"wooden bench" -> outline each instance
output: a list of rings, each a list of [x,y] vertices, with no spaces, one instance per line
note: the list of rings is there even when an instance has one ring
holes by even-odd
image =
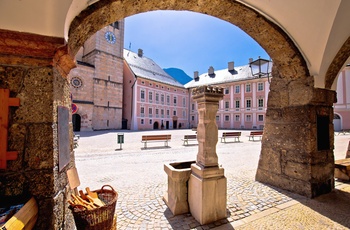
[[[342,180],[349,181],[350,181],[350,158],[345,158],[347,159],[343,159],[335,160],[335,162],[334,177]]]
[[[171,135],[169,134],[166,134],[162,135],[143,135],[142,137],[142,141],[140,142],[144,143],[144,148],[147,149],[147,143],[150,142],[164,141],[164,146],[167,147],[168,147],[168,143],[171,139]]]
[[[197,139],[197,135],[184,135],[184,138],[182,139],[183,143],[183,145],[188,145],[188,141],[196,141]]]
[[[259,141],[260,140],[262,139],[263,131],[251,131],[249,136],[247,137],[249,137],[249,141],[252,141],[250,140],[254,141],[254,137],[259,137]]]
[[[226,144],[226,138],[234,138],[235,143],[236,142],[239,142],[240,140],[241,132],[223,132],[222,134],[221,141],[222,144],[223,140]]]
[[[348,129],[341,129],[343,130],[339,131],[337,135],[344,134],[342,135],[350,134],[350,130]]]

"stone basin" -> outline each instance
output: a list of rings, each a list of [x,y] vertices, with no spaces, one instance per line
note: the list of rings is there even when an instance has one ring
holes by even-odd
[[[164,164],[164,170],[168,176],[168,189],[163,198],[166,204],[173,214],[174,215],[184,214],[189,212],[188,197],[188,181],[190,177],[191,173],[191,165],[197,161],[187,161],[185,162],[176,162]]]

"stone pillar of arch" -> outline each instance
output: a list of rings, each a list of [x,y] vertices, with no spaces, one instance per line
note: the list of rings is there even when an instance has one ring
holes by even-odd
[[[313,78],[308,76],[297,79],[290,79],[285,76],[281,77],[278,67],[274,65],[272,83],[270,91],[260,158],[256,175],[256,180],[309,197],[313,197],[330,192],[334,187],[334,157],[333,153],[334,143],[333,112],[333,104],[335,101],[335,91],[324,89],[313,88]]]
[[[68,191],[66,170],[74,165],[74,160],[72,144],[68,141],[69,148],[68,152],[70,160],[64,168],[60,170],[59,166],[58,117],[58,106],[62,106],[70,110],[69,86],[65,76],[75,65],[64,43],[64,39],[4,30],[0,30],[0,88],[10,89],[10,96],[20,98],[20,106],[16,108],[11,108],[9,114],[8,139],[7,150],[18,151],[18,158],[7,162],[7,168],[0,171],[0,199],[16,196],[32,196],[36,199],[39,209],[38,218],[35,229],[74,229],[73,219],[67,204]],[[70,130],[60,130],[72,136],[71,127]],[[72,217],[64,220],[67,215]],[[64,127],[70,127],[67,123]]]

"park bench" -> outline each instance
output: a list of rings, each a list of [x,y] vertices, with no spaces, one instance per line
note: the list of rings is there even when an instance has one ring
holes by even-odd
[[[196,141],[197,139],[197,135],[184,135],[184,138],[182,139],[183,143],[183,145],[188,145],[188,141]]]
[[[223,132],[222,134],[221,141],[222,144],[223,140],[226,144],[226,138],[234,138],[235,143],[236,142],[239,142],[240,140],[241,132]]]
[[[140,142],[144,143],[144,148],[147,149],[147,143],[150,142],[164,141],[164,146],[167,147],[168,147],[168,143],[171,139],[171,135],[169,134],[166,134],[162,135],[143,135],[142,137],[142,141]]]
[[[348,129],[343,129],[337,133],[339,134],[337,135],[344,134],[342,135],[350,134],[350,130]]]
[[[347,159],[343,159],[335,160],[335,162],[334,177],[342,180],[349,181],[350,181],[350,158],[345,158]]]
[[[248,135],[249,139],[249,142],[251,139],[253,142],[255,137],[259,137],[259,140],[261,140],[263,133],[263,131],[251,131],[249,137]]]

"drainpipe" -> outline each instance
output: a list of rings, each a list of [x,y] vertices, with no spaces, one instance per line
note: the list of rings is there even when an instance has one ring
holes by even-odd
[[[191,107],[191,101],[190,88],[186,89],[188,90],[188,96],[189,94],[188,100],[189,98],[188,103],[188,128],[190,128],[190,123],[191,119],[190,121],[191,115],[190,113],[191,109],[190,111]]]
[[[131,121],[130,121],[131,123],[130,130],[132,130],[131,127],[135,127],[134,126],[132,122],[134,121],[133,111],[134,101],[134,86],[137,80],[137,76],[135,75],[134,74],[135,78],[135,79],[131,87],[132,91],[131,100]]]

